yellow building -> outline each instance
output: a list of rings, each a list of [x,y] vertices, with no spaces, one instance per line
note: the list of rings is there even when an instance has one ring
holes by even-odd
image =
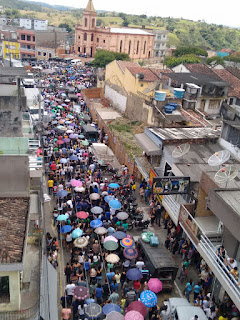
[[[16,41],[11,41],[3,40],[2,46],[3,58],[6,59],[10,59],[10,55],[12,59],[19,59],[20,55],[19,54],[19,50],[20,46],[18,42]]]

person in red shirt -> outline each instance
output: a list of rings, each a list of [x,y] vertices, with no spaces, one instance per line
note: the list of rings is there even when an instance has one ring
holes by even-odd
[[[134,291],[136,292],[137,300],[139,297],[140,292],[141,288],[141,285],[140,280],[136,280],[138,281],[133,281],[133,285]]]
[[[56,169],[56,165],[54,161],[53,161],[51,165],[50,164],[50,169],[53,171],[57,170]]]

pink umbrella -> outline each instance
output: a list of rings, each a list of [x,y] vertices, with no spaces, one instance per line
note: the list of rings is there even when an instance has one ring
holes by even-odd
[[[86,152],[84,152],[83,155],[83,157],[88,157],[88,153]]]
[[[104,240],[104,243],[108,241],[111,241],[118,242],[118,241],[115,237],[110,235],[111,236],[107,236]]]
[[[143,315],[140,312],[133,310],[130,311],[125,314],[125,315],[124,319],[127,320],[144,320],[144,319]]]
[[[56,143],[59,145],[64,144],[64,141],[62,140],[58,140]]]
[[[81,187],[82,186],[82,182],[78,180],[74,179],[73,178],[70,182],[71,186],[76,187]]]
[[[157,278],[151,278],[148,282],[148,284],[149,290],[153,291],[155,293],[159,293],[162,289],[162,282]]]
[[[87,212],[83,211],[80,211],[76,213],[76,216],[80,219],[84,219],[88,218],[89,214]]]
[[[81,93],[78,93],[75,95],[80,96],[81,96]]]
[[[69,138],[65,138],[62,140],[66,143],[70,142],[70,139]]]

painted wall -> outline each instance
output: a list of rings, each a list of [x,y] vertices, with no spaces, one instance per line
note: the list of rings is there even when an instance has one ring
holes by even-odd
[[[0,272],[0,277],[9,276],[9,281],[10,299],[10,303],[1,303],[0,306],[0,312],[3,311],[11,311],[20,310],[21,299],[20,290],[20,276],[19,271],[13,271],[11,272]]]
[[[17,155],[21,154],[23,155],[27,153],[28,149],[28,138],[22,137],[1,137],[0,142],[0,152],[5,155],[9,155],[13,154]]]
[[[18,42],[14,41],[8,41],[4,40],[3,43],[3,59],[10,58],[10,54],[12,59],[19,59],[19,46],[20,46]]]
[[[105,97],[109,99],[114,105],[115,108],[122,113],[124,113],[126,109],[127,99],[127,97],[121,94],[115,90],[110,87],[111,86],[106,85],[105,88]]]

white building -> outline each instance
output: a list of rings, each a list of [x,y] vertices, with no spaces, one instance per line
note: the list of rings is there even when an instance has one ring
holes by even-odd
[[[23,18],[21,18],[19,19],[20,27],[22,27],[29,30],[32,29],[42,31],[47,30],[48,24],[48,20],[39,20]]]
[[[166,53],[168,38],[168,31],[164,30],[160,30],[154,29],[150,31],[155,35],[154,46],[154,57],[163,57],[167,54]]]

